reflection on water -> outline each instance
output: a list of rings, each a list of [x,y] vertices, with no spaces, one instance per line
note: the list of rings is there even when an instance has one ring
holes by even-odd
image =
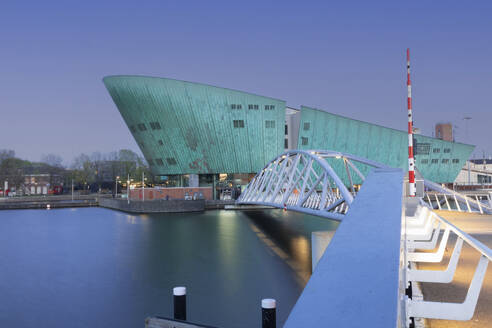
[[[273,210],[262,211],[254,210],[242,212],[251,220],[251,228],[263,242],[289,266],[293,271],[300,286],[304,287],[311,275],[311,232],[321,230],[335,230],[338,225],[337,221],[326,220],[289,211]]]
[[[30,327],[37,326],[65,327],[67,322],[76,327],[142,327],[146,316],[155,315],[172,316],[171,288],[177,285],[186,285],[188,289],[188,320],[223,327],[261,327],[260,299],[267,297],[277,298],[278,304],[278,326],[283,324],[310,275],[310,231],[335,229],[337,224],[328,220],[277,210],[253,211],[208,211],[203,213],[134,215],[100,208],[1,211],[0,219],[0,326]]]

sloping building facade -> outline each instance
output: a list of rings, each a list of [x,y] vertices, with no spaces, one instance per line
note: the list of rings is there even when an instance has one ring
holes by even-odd
[[[169,79],[138,76],[110,76],[103,80],[109,92],[155,175],[233,173],[252,173],[261,170],[266,163],[284,150],[285,101],[218,87]]]
[[[397,167],[408,170],[408,132],[389,128],[337,115],[313,108],[302,106],[298,145],[298,149],[329,149],[352,154],[376,161],[392,167]],[[417,168],[424,178],[440,183],[452,183],[456,178],[462,167],[473,151],[474,146],[414,134],[414,144],[416,163]],[[334,160],[331,164],[335,170],[344,170],[343,162]],[[358,167],[365,174],[367,167]]]
[[[213,174],[226,173],[257,173],[271,160],[288,148],[334,150],[356,155],[406,170],[408,137],[406,132],[344,117],[313,108],[302,106],[300,112],[290,108],[286,111],[286,101],[213,86],[170,79],[140,76],[110,76],[103,79],[105,85],[155,175]],[[442,183],[452,183],[475,146],[445,141],[416,134],[416,166],[425,178]],[[345,169],[343,163],[334,161],[333,166],[336,171]]]

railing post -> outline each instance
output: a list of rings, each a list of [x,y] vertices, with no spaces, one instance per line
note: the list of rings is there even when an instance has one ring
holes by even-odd
[[[261,303],[262,311],[262,328],[276,328],[276,303],[275,299],[263,299]]]
[[[174,289],[173,287],[174,309],[174,319],[186,321],[186,287],[175,287]]]

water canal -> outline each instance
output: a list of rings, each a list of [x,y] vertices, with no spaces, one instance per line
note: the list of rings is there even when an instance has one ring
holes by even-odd
[[[185,285],[188,289],[188,320],[220,327],[261,327],[260,298],[273,297],[278,301],[278,327],[282,326],[308,279],[311,271],[310,233],[317,230],[335,230],[337,222],[282,210],[244,211],[210,211],[193,214],[171,214],[133,215],[101,208],[80,208],[51,210],[13,210],[0,212],[0,327],[144,327],[144,318],[153,315],[172,316],[172,286]]]

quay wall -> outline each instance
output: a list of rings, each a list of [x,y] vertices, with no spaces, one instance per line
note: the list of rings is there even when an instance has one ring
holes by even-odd
[[[127,200],[121,199],[100,198],[99,201],[99,206],[112,209],[135,213],[166,213],[189,212],[205,211],[205,200],[164,200],[142,201],[130,201],[129,204]]]

